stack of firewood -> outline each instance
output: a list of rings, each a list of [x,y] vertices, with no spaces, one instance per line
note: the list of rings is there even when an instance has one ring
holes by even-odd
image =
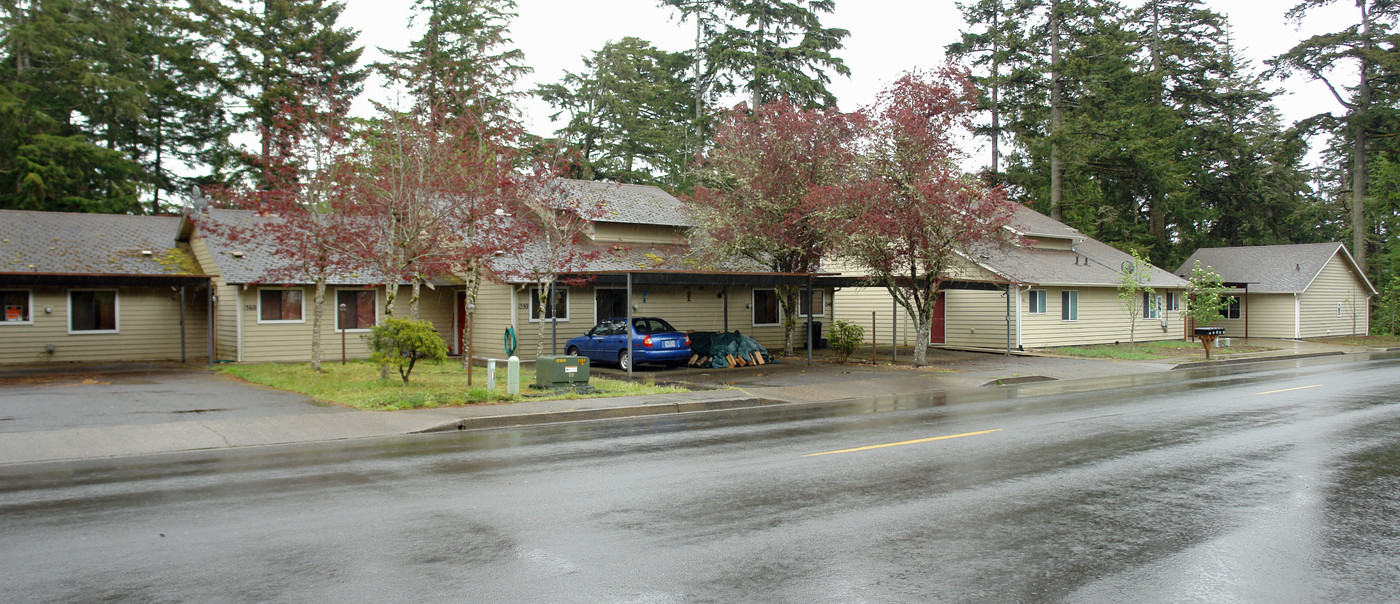
[[[755,351],[748,355],[740,354],[741,355],[727,354],[723,357],[728,363],[727,367],[743,367],[753,365],[762,365],[766,364],[762,353]],[[693,354],[689,361],[689,365],[693,367],[709,367],[713,357]]]

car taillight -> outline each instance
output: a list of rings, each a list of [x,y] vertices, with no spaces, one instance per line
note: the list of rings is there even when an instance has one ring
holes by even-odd
[[[691,341],[689,335],[687,334],[685,338],[685,346],[688,347],[691,345]]]
[[[650,335],[648,335],[643,338],[642,342],[642,346],[647,348],[653,347],[652,339]]]

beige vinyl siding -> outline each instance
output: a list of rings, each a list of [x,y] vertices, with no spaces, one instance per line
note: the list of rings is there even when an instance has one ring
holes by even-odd
[[[1339,252],[1332,257],[1301,296],[1301,325],[1303,337],[1321,337],[1331,335],[1369,334],[1368,313],[1368,292],[1365,286]],[[1338,316],[1338,303],[1342,306],[1341,316]]]
[[[303,322],[259,323],[257,302],[259,289],[282,289],[248,285],[242,287],[243,362],[309,362],[311,358],[314,327],[314,286],[308,285],[288,289],[301,289],[304,293]],[[322,360],[328,362],[341,360],[342,334],[336,330],[337,291],[365,291],[363,286],[327,286],[326,297],[322,307]],[[420,301],[420,318],[430,320],[446,343],[451,327],[451,288],[440,288],[436,291],[423,288]],[[366,341],[368,330],[351,330],[344,333],[345,356],[349,359],[364,359],[370,356]],[[410,287],[401,287],[396,297],[394,317],[409,318]],[[377,321],[383,320],[386,295],[383,287],[374,287]]]
[[[1005,349],[1007,341],[1006,299],[1000,292],[972,290],[947,290],[945,294],[945,346],[997,349]],[[1015,315],[1013,306],[1011,330],[1012,345],[1015,346]],[[1083,309],[1083,301],[1081,297],[1081,318]]]
[[[0,363],[64,362],[73,361],[179,361],[181,356],[180,305],[177,290],[165,287],[76,288],[54,287],[10,288],[31,290],[32,324],[0,324]],[[117,332],[69,333],[69,314],[68,292],[74,290],[117,290]],[[186,361],[199,362],[207,359],[207,304],[203,295],[196,295],[194,288],[187,288],[184,308]],[[48,345],[55,347],[53,355],[45,352]]]
[[[1028,296],[1023,288],[1019,301],[1022,320],[1022,346],[1027,349],[1063,346],[1086,345],[1129,341],[1131,328],[1128,315],[1119,304],[1116,288],[1107,287],[1035,287],[1047,292],[1046,313],[1033,315],[1026,311]],[[1181,313],[1177,311],[1164,312],[1168,325],[1164,332],[1160,319],[1145,319],[1139,310],[1134,336],[1135,341],[1180,340],[1183,333]],[[1061,319],[1062,298],[1061,291],[1073,290],[1078,292],[1078,321],[1065,321]],[[997,297],[996,303],[1005,304],[998,293],[985,292]]]
[[[657,244],[679,244],[684,242],[684,236],[683,229],[679,227],[659,225],[624,224],[614,223],[593,223],[593,240],[600,242],[646,243]]]
[[[835,293],[835,319],[854,323],[861,326],[865,333],[864,341],[867,345],[873,341],[878,345],[889,345],[897,333],[897,343],[902,346],[912,346],[914,342],[915,322],[912,316],[902,307],[898,307],[886,289],[882,287],[860,287],[858,288],[843,288]],[[898,320],[898,325],[893,324],[893,320]]]
[[[1244,297],[1241,291],[1242,300],[1241,320],[1220,319],[1212,323],[1212,327],[1225,326],[1225,337],[1254,337],[1291,339],[1295,337],[1295,297],[1291,294],[1263,294],[1251,293]],[[1248,323],[1243,319],[1247,314]]]
[[[506,358],[504,347],[505,330],[512,325],[513,285],[491,282],[486,282],[481,284],[476,301],[473,332],[473,356],[477,358]],[[517,347],[517,354],[524,355],[524,349]]]

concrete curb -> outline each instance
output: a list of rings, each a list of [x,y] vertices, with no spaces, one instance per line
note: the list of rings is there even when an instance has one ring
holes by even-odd
[[[413,431],[411,434],[496,428],[609,419],[754,407],[762,406],[770,403],[757,397],[747,396],[738,396],[704,401],[677,402],[579,410],[557,411],[464,418]]]
[[[1173,367],[1173,370],[1182,369],[1191,369],[1216,366],[1244,364],[1249,363],[1314,358],[1349,354],[1342,351],[1332,351],[1330,352],[1305,353],[1286,355],[1265,356],[1207,361],[1198,361],[1180,364]]]

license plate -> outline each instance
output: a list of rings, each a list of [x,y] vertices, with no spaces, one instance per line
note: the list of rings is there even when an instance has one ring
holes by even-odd
[[[676,342],[668,340],[662,342],[662,348],[676,348]]]

